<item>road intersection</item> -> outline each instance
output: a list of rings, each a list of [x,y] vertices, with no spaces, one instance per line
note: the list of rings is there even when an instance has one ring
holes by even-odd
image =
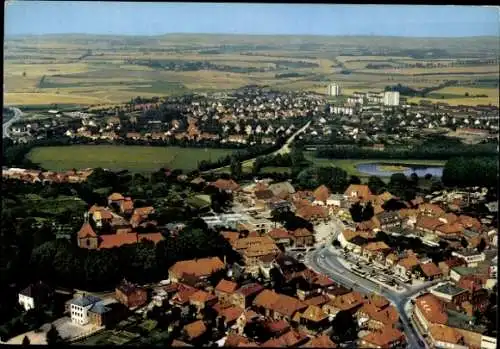
[[[312,269],[328,276],[343,286],[349,288],[365,293],[375,293],[383,295],[395,306],[399,313],[403,329],[407,337],[408,348],[421,348],[425,346],[425,341],[421,335],[412,324],[409,304],[412,298],[423,290],[438,282],[428,282],[418,285],[407,286],[405,291],[399,292],[392,290],[388,287],[382,286],[370,280],[355,274],[342,263],[342,250],[334,248],[331,243],[333,239],[320,248],[308,252],[305,257],[305,264]],[[338,220],[334,218],[331,238],[336,239],[339,233],[343,231],[343,224]]]

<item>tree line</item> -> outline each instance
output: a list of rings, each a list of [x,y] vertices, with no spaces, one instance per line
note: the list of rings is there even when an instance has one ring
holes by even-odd
[[[446,160],[454,157],[461,156],[474,157],[489,156],[497,154],[496,144],[478,144],[474,145],[456,144],[452,147],[448,145],[434,144],[436,145],[428,144],[411,149],[405,149],[397,148],[393,149],[387,148],[383,151],[373,150],[351,145],[323,147],[316,151],[316,157],[322,158],[345,159],[416,159],[439,160]]]

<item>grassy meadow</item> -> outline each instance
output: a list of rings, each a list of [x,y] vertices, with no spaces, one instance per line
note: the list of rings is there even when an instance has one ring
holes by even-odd
[[[72,103],[85,105],[120,104],[138,96],[149,97],[182,94],[188,91],[201,92],[229,90],[251,84],[266,85],[283,90],[301,90],[325,94],[328,81],[338,81],[346,92],[357,91],[382,90],[385,86],[399,83],[416,88],[435,86],[446,80],[498,79],[498,66],[485,64],[466,67],[383,69],[366,69],[368,63],[386,64],[407,63],[450,62],[456,59],[498,57],[495,38],[463,39],[433,39],[365,37],[314,37],[223,35],[171,35],[153,37],[134,37],[69,35],[57,36],[49,35],[6,39],[4,43],[4,103],[18,105]],[[176,68],[172,70],[142,65],[141,61],[207,62],[213,65],[229,67],[225,70],[211,66],[199,71],[185,71]],[[426,48],[446,50],[457,58],[437,59],[416,59],[409,57],[406,51]],[[368,55],[367,51],[382,49],[390,48],[387,56]],[[233,72],[243,67],[269,70],[252,72]],[[276,76],[283,73],[297,73],[296,77]],[[482,99],[466,99],[470,103],[484,103]],[[350,73],[341,73],[346,68]]]
[[[132,172],[146,172],[155,171],[162,167],[177,169],[190,170],[196,169],[199,161],[206,160],[214,160],[232,153],[230,149],[215,149],[168,147],[96,145],[74,145],[70,146],[36,147],[26,156],[32,161],[49,170],[60,171],[76,168],[90,168],[101,167],[115,170],[126,169]]]

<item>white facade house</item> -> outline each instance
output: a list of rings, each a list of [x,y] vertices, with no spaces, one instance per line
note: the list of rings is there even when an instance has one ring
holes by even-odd
[[[497,338],[483,335],[481,337],[481,349],[493,349],[497,348]]]
[[[21,291],[18,295],[18,303],[27,311],[31,309],[35,309],[44,303],[49,297],[51,292],[49,287],[40,281],[39,283],[32,284],[27,287]]]
[[[383,104],[386,106],[398,106],[400,102],[400,93],[397,91],[386,91],[385,93],[384,91]]]
[[[341,88],[339,84],[333,83],[331,84],[329,84],[327,90],[327,94],[330,96],[340,96],[341,94]]]
[[[452,255],[464,260],[467,264],[467,267],[477,267],[478,263],[485,261],[486,257],[484,253],[477,253],[476,251],[472,250],[466,250],[468,251],[464,251],[452,252]]]
[[[19,295],[18,301],[21,306],[27,311],[35,308],[35,301],[33,297],[28,296],[21,293],[19,293],[18,297]]]
[[[94,304],[101,302],[100,298],[91,295],[87,295],[73,300],[69,303],[70,307],[69,309],[72,322],[79,325],[85,325],[89,323],[88,310],[93,307]]]

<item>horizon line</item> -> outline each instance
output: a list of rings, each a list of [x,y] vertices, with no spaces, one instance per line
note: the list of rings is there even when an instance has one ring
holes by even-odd
[[[208,33],[192,32],[168,32],[161,34],[152,34],[148,35],[142,34],[126,34],[104,33],[91,33],[77,32],[71,33],[65,32],[67,33],[41,33],[43,34],[29,33],[15,34],[5,35],[4,39],[15,37],[38,36],[38,37],[45,36],[68,36],[72,35],[101,36],[132,37],[149,37],[151,38],[172,35],[188,35],[211,36],[272,36],[295,37],[327,37],[331,38],[342,37],[366,37],[389,38],[425,39],[458,39],[481,38],[496,38],[500,40],[500,35],[482,35],[460,36],[409,36],[387,35],[357,34],[340,34],[336,35],[328,34],[267,34],[245,33],[232,33],[212,32]]]

